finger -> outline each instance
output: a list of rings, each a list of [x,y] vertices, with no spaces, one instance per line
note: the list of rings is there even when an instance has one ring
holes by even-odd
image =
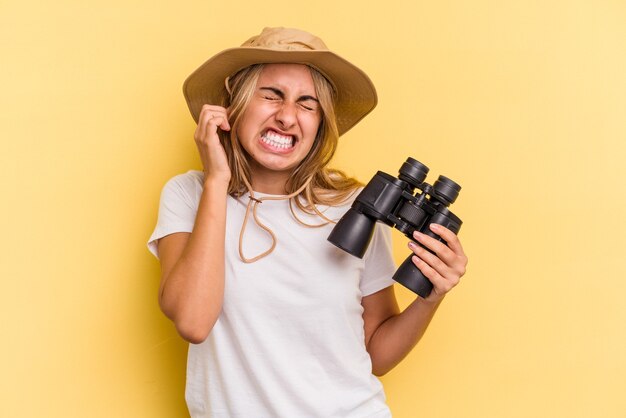
[[[441,225],[435,224],[430,224],[430,229],[435,233],[441,237],[447,243],[449,248],[456,254],[464,254],[463,248],[457,235],[449,229]]]
[[[447,254],[442,256],[447,265],[449,266],[461,276],[465,274],[468,262],[468,258],[465,253],[460,241],[457,235],[449,229],[442,226],[441,225],[431,224],[430,227],[433,232],[437,233],[440,237],[446,241],[448,248],[453,252],[449,259]]]
[[[209,122],[212,117],[211,110],[205,105],[202,110],[199,116],[197,128],[196,127],[195,139],[198,141],[206,137],[207,127]]]
[[[221,113],[219,114],[214,114],[209,121],[209,125],[213,125],[216,127],[216,131],[218,126],[222,130],[228,131],[230,130],[230,126],[226,115]]]
[[[208,133],[208,128],[210,124],[214,124],[224,130],[230,130],[230,126],[228,121],[227,110],[220,106],[214,106],[205,104],[202,108],[199,116],[197,129],[196,130],[196,139],[204,138]]]
[[[420,232],[415,231],[413,235],[416,241],[436,254],[442,259],[448,263],[449,262],[451,263],[455,257],[454,252],[446,245],[442,242],[434,238]]]
[[[446,279],[442,276],[433,268],[427,263],[415,254],[412,258],[412,261],[415,265],[426,278],[432,283],[434,288],[438,289],[438,293],[441,293],[440,289],[446,288]]]
[[[220,125],[220,128],[227,131],[230,131],[231,127],[230,128],[229,115],[229,109],[227,108],[222,108],[221,113],[222,116],[223,114],[224,122],[224,123]]]
[[[450,270],[449,266],[436,255],[430,252],[424,248],[418,245],[413,242],[409,242],[408,246],[419,258],[425,262],[442,276],[447,276],[450,274]]]
[[[205,143],[210,140],[210,137],[216,134],[219,127],[227,128],[224,130],[229,130],[230,128],[227,121],[225,123],[225,116],[221,115],[217,115],[205,114],[200,121],[197,128],[195,135],[196,142]]]
[[[460,282],[460,278],[456,276],[448,277],[442,275],[425,261],[416,255],[412,257],[412,261],[421,272],[433,285],[433,292],[439,295],[445,295]]]
[[[220,122],[218,125],[221,128],[225,130],[229,130],[230,126],[228,120],[228,110],[220,106],[214,106],[206,105],[203,107],[203,111],[210,116],[209,120],[220,118],[220,121],[225,121],[225,123]]]

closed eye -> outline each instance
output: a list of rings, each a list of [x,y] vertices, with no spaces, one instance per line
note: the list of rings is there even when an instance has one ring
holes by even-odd
[[[265,87],[260,87],[261,97],[266,100],[272,101],[285,100],[285,93],[281,90],[270,86]],[[296,102],[299,106],[305,110],[310,111],[317,111],[319,104],[318,99],[310,95],[304,95],[297,98]]]
[[[279,100],[284,98],[284,96],[283,92],[278,89],[271,87],[261,87],[260,90],[262,93],[263,98],[269,100]]]
[[[306,103],[300,103],[300,106],[306,110],[311,111],[315,111],[316,109],[315,105]]]
[[[319,103],[318,99],[312,96],[303,96],[298,99],[298,103],[305,109],[311,111],[315,111],[318,109]]]

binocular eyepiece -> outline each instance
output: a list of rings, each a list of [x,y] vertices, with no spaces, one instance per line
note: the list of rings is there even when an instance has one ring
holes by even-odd
[[[351,207],[334,227],[328,239],[332,244],[357,257],[362,258],[370,243],[376,222],[380,222],[399,230],[412,240],[416,230],[443,242],[444,240],[430,230],[429,225],[433,223],[442,225],[457,234],[463,222],[447,208],[458,198],[461,186],[446,177],[441,176],[431,185],[425,182],[429,168],[413,158],[409,157],[400,168],[397,178],[379,170],[356,198]],[[422,297],[427,297],[432,289],[432,284],[413,263],[411,254],[401,265],[394,274],[393,279]]]

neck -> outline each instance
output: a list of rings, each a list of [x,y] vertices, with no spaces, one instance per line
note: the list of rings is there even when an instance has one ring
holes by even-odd
[[[254,191],[261,193],[280,195],[287,194],[286,185],[290,175],[290,173],[276,172],[267,172],[262,174],[258,173],[253,173],[252,175],[251,184]]]

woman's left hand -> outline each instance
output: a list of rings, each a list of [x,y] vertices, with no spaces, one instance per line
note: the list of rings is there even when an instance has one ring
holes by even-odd
[[[433,232],[441,237],[447,244],[439,241],[427,235],[416,231],[414,235],[415,240],[420,244],[429,249],[432,253],[411,241],[408,246],[415,254],[412,258],[413,263],[418,267],[425,277],[429,279],[433,285],[432,293],[423,300],[430,302],[440,302],[450,290],[458,284],[461,278],[465,273],[468,260],[464,252],[460,242],[456,234],[441,225],[431,224],[430,228]]]

